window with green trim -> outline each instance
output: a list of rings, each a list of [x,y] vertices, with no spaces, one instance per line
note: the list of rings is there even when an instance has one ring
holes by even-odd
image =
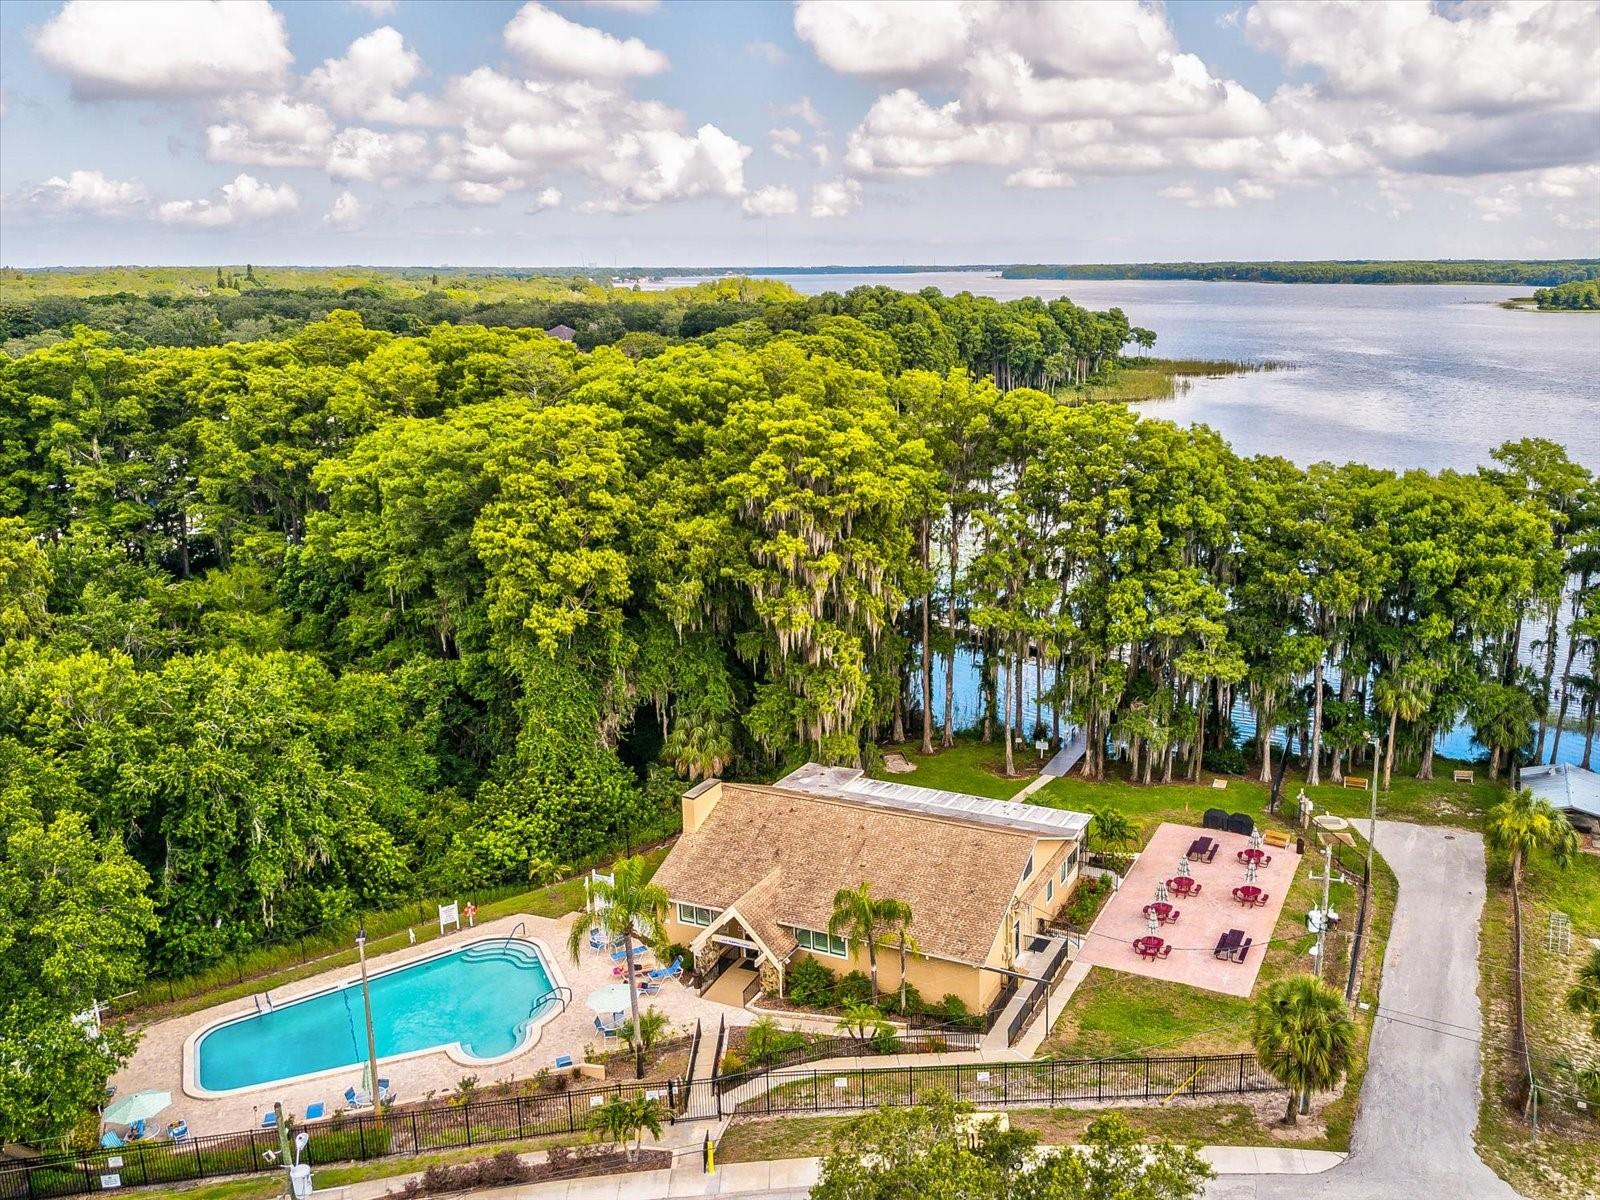
[[[704,927],[710,925],[717,911],[708,907],[679,903],[677,907],[680,924],[684,924]]]
[[[794,932],[797,942],[800,946],[813,952],[842,958],[848,956],[848,948],[846,939],[823,932],[795,927]]]

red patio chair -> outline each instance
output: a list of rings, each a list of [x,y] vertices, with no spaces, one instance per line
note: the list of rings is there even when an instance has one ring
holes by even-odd
[[[1258,907],[1265,906],[1270,898],[1268,893],[1263,891],[1256,899],[1254,902],[1254,906]]]
[[[1181,914],[1180,910],[1173,908],[1169,912],[1165,920],[1165,924],[1172,924],[1177,923]]]
[[[1173,946],[1164,943],[1160,949],[1154,957],[1164,959],[1170,955]]]

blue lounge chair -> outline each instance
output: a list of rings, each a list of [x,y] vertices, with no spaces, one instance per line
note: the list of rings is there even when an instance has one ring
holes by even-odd
[[[121,1148],[124,1144],[123,1140],[114,1130],[106,1130],[103,1134],[100,1140],[101,1147],[109,1149]]]
[[[181,1120],[174,1122],[169,1125],[166,1132],[169,1139],[173,1141],[178,1141],[182,1140],[188,1136],[189,1130],[186,1121]]]
[[[682,974],[682,957],[678,955],[668,967],[654,969],[647,972],[649,978],[654,979],[674,978]]]
[[[619,945],[611,952],[610,957],[613,962],[621,962],[627,958],[627,945]],[[635,960],[650,953],[649,947],[635,946],[634,955]]]
[[[310,1121],[320,1119],[325,1115],[325,1103],[319,1101],[308,1105],[305,1112],[305,1120]]]
[[[261,1128],[275,1128],[277,1124],[277,1114],[275,1110],[264,1112],[262,1117]]]
[[[363,1093],[358,1093],[355,1087],[351,1086],[344,1092],[344,1099],[347,1105],[352,1108],[370,1107],[372,1104],[371,1097]]]
[[[144,1119],[138,1119],[131,1125],[129,1135],[129,1140],[137,1140],[146,1137],[146,1125]]]
[[[561,1055],[556,1058],[554,1065],[557,1069],[565,1068],[569,1068],[574,1064],[571,1055]]]
[[[618,1036],[618,1024],[614,1022],[609,1024],[603,1022],[601,1018],[597,1016],[594,1020],[594,1024],[597,1031],[607,1038],[614,1038]]]
[[[649,995],[655,995],[660,993],[661,989],[661,985],[659,981],[653,980],[647,980],[639,984],[639,991],[644,994]]]

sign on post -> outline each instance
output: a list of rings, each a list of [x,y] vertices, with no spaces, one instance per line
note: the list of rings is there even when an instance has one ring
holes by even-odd
[[[441,936],[445,933],[447,925],[453,925],[456,930],[460,929],[459,903],[453,902],[447,905],[440,905],[438,911],[439,928]]]

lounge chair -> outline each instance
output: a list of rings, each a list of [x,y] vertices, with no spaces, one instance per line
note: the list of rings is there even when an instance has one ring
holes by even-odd
[[[305,1111],[305,1118],[308,1122],[323,1118],[325,1114],[325,1103],[319,1101],[308,1105]]]
[[[611,952],[610,956],[613,962],[623,962],[628,956],[628,946],[622,945]],[[633,956],[636,961],[641,957],[649,955],[653,952],[646,946],[635,946],[633,950]]]
[[[145,1138],[146,1134],[146,1123],[144,1119],[140,1119],[133,1122],[130,1128],[129,1135],[129,1141]]]
[[[189,1130],[185,1120],[181,1119],[172,1123],[167,1127],[166,1134],[171,1141],[180,1141],[188,1136]]]
[[[558,1069],[570,1068],[573,1064],[573,1058],[569,1055],[562,1055],[555,1058],[554,1066]]]
[[[269,1110],[263,1114],[260,1127],[268,1129],[275,1128],[277,1124],[277,1115],[276,1110]]]
[[[652,979],[660,979],[677,977],[682,974],[683,966],[682,956],[677,956],[669,966],[663,968],[659,967],[648,972],[648,976]]]
[[[647,979],[639,984],[639,990],[642,994],[649,995],[658,995],[661,991],[661,985],[659,981]]]
[[[106,1130],[99,1141],[102,1148],[113,1149],[122,1147],[124,1143],[123,1139],[113,1130]]]
[[[348,1107],[353,1108],[372,1107],[372,1100],[369,1094],[359,1092],[352,1086],[346,1089],[343,1097]]]

